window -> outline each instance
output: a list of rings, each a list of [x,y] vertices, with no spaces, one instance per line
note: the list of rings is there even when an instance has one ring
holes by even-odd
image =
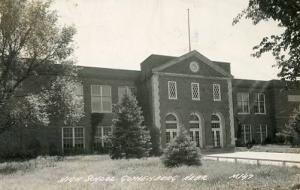
[[[200,94],[199,83],[191,83],[191,88],[192,100],[200,100]]]
[[[215,114],[212,114],[211,118],[211,122],[212,138],[213,146],[216,147],[221,147],[221,120],[219,116]]]
[[[247,143],[252,141],[252,134],[251,125],[247,124],[243,124],[242,127],[241,135],[243,139],[245,145],[246,143],[247,145]]]
[[[197,147],[200,147],[200,127],[201,123],[200,118],[197,114],[193,113],[190,116],[189,125],[190,135],[191,141],[194,141],[195,142]]]
[[[102,150],[106,148],[110,148],[109,147],[108,139],[109,137],[112,133],[112,127],[110,126],[99,126],[96,128],[95,135],[95,148],[98,150]]]
[[[216,101],[221,101],[221,95],[220,84],[213,84],[213,100]]]
[[[78,103],[79,103],[77,106],[78,109],[82,111],[84,111],[84,100],[83,89],[83,85],[81,83],[77,83],[75,91],[76,95],[78,99]]]
[[[112,106],[111,91],[111,87],[106,85],[91,85],[91,105],[92,113],[108,113],[112,112]]]
[[[74,148],[79,149],[84,149],[85,145],[84,144],[84,128],[80,127],[66,127],[62,128],[62,139],[63,151],[65,152],[69,152],[67,151]]]
[[[176,116],[172,114],[168,114],[166,117],[165,125],[166,127],[166,143],[170,143],[177,135],[177,133],[178,121]]]
[[[118,87],[118,99],[120,103],[122,99],[125,94],[129,96],[130,96],[134,95],[136,90],[135,89],[134,87],[122,86],[123,87]]]
[[[268,132],[267,125],[263,125],[261,124],[257,126],[256,131],[257,135],[259,136],[260,142],[261,143],[263,143],[267,137],[268,136]]]
[[[262,93],[257,93],[255,94],[254,109],[254,113],[260,114],[264,114],[266,113],[265,106],[265,95]]]
[[[177,89],[176,82],[174,81],[168,81],[168,95],[169,99],[177,99]]]
[[[237,93],[237,101],[238,113],[244,114],[245,113],[250,113],[249,106],[249,93]]]

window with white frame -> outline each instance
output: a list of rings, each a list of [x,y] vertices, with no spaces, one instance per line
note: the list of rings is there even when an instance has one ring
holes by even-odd
[[[256,131],[257,135],[259,136],[260,142],[261,143],[263,143],[267,137],[268,136],[268,132],[267,125],[265,125],[261,124],[257,126]]]
[[[77,108],[81,110],[82,112],[84,109],[84,100],[83,87],[82,83],[77,83],[76,86],[75,92],[78,99],[78,103]]]
[[[177,135],[177,131],[178,123],[177,117],[173,114],[168,114],[166,117],[165,123],[166,131],[165,136],[166,134],[166,143],[170,143]]]
[[[111,91],[111,87],[107,85],[91,85],[91,107],[92,113],[111,113],[112,111],[112,104]]]
[[[266,113],[265,104],[265,94],[263,93],[255,93],[254,109],[254,113],[260,114],[264,114]]]
[[[99,126],[96,128],[95,135],[95,145],[96,149],[101,149],[108,148],[109,146],[108,140],[112,133],[112,127],[110,126]]]
[[[191,90],[192,100],[200,100],[200,94],[199,83],[191,83]]]
[[[201,123],[200,118],[197,114],[193,113],[191,115],[190,113],[189,128],[191,141],[194,141],[195,142],[197,147],[200,147],[200,131]]]
[[[213,100],[216,101],[221,101],[221,93],[220,84],[213,84]]]
[[[120,86],[119,88],[118,86],[118,99],[120,103],[121,101],[125,94],[126,95],[130,96],[134,95],[135,91],[135,88],[133,87],[124,86]]]
[[[82,127],[63,127],[62,130],[62,143],[63,147],[62,147],[64,152],[74,148],[79,149],[84,149],[85,145],[84,140],[84,128]]]
[[[249,93],[237,93],[237,107],[238,113],[243,114],[250,113],[249,104]]]
[[[177,86],[175,81],[168,81],[168,95],[169,99],[177,99]]]
[[[252,141],[252,132],[251,125],[247,124],[242,124],[242,128],[241,135],[243,139],[244,144],[248,144],[247,143]]]
[[[212,132],[211,130],[213,145],[215,147],[221,147],[222,145],[221,138],[224,138],[222,137],[221,122],[221,118],[216,114],[212,114],[211,117],[211,128]]]

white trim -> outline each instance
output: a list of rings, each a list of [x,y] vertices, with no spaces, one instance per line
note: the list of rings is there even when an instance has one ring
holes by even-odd
[[[194,50],[177,58],[173,59],[170,61],[160,66],[156,67],[152,69],[153,72],[160,71],[161,71],[178,63],[187,59],[188,58],[195,56],[197,58],[202,62],[210,67],[219,73],[225,76],[232,77],[232,75],[224,70],[224,69],[219,66],[211,61],[206,57],[198,52]]]
[[[214,83],[213,86],[213,101],[221,101],[221,89],[220,84]],[[219,94],[218,98],[215,97],[214,90],[216,86],[219,92]]]
[[[214,123],[219,123],[219,126],[221,127],[217,128],[211,128],[212,132],[213,132],[215,137],[213,137],[213,141],[216,136],[216,131],[219,131],[220,133],[220,147],[224,147],[223,136],[223,129],[224,131],[223,126],[224,128],[223,123],[226,121],[223,121],[223,117],[220,117],[222,116],[218,113],[212,113],[211,117],[212,115],[216,115],[219,119],[219,121],[212,121],[211,119],[211,124]],[[213,146],[215,147],[215,142],[213,142]]]
[[[199,83],[192,82],[191,85],[191,92],[192,100],[194,100],[199,101],[200,99],[200,90]],[[198,97],[194,98],[193,95],[194,94],[193,91],[194,90],[193,86],[194,84],[197,88],[197,91]]]
[[[177,136],[179,132],[179,120],[176,114],[174,113],[167,113],[165,117],[165,141],[167,145],[169,143],[166,140],[166,133],[169,132],[170,134],[170,143],[175,137],[173,135],[173,134],[175,131]],[[176,129],[168,129],[166,128],[166,124],[176,124]],[[176,121],[170,121],[166,120],[167,116],[168,116],[171,115],[175,117],[176,119]]]
[[[168,99],[173,100],[177,100],[177,85],[176,81],[168,81]],[[171,84],[175,85],[174,86],[174,89],[175,97],[171,97],[171,93],[170,92],[171,88]]]
[[[159,76],[157,74],[153,74],[155,75],[152,75],[151,80],[152,86],[151,84],[152,90],[152,112],[153,122],[155,126],[159,129],[161,128],[161,124],[160,119],[161,121],[160,114],[160,104],[159,87]],[[159,140],[160,142],[160,139]]]
[[[101,141],[101,146],[104,147],[104,142],[105,144],[104,139],[105,135],[104,134],[104,128],[108,128],[110,129],[110,133],[112,133],[112,126],[110,125],[100,125],[96,127],[98,129],[96,129],[97,131],[100,127],[101,132],[101,136],[96,136],[95,134],[93,141],[94,139],[94,144],[96,139],[100,139]]]
[[[118,102],[120,103],[125,94],[128,96],[132,96],[133,92],[131,91],[131,87],[129,86],[118,86]],[[121,91],[122,89],[126,91],[125,92],[124,94],[121,94]]]
[[[262,144],[263,142],[262,129],[262,125],[260,123],[259,127],[260,125],[260,140]]]
[[[248,108],[247,112],[239,112],[236,114],[243,115],[250,114],[250,96],[248,92],[238,92],[237,95],[237,110],[239,110],[239,105],[238,107],[239,101],[239,95],[241,95],[242,108],[244,106],[244,102],[249,102],[248,103]],[[246,99],[246,101],[243,99],[245,96],[242,95],[246,95],[247,98]]]
[[[112,113],[112,99],[111,86],[109,85],[92,84],[91,84],[90,86],[91,96],[91,113]],[[100,94],[97,96],[95,97],[100,97],[100,110],[93,110],[93,105],[92,98],[94,97],[92,91],[93,86],[99,86],[100,90]],[[103,108],[103,97],[110,97],[110,110],[108,111],[104,111]],[[103,96],[103,87],[109,87],[109,90],[110,96]]]
[[[244,142],[245,144],[249,142],[246,142],[247,141],[246,136],[246,127],[249,127],[249,141],[251,143],[253,139],[252,138],[252,129],[251,124],[242,124],[242,126],[244,134]]]
[[[75,134],[75,128],[79,128],[83,129],[83,138],[82,136],[83,140],[83,149],[85,149],[85,128],[80,126],[75,126],[77,127],[63,127],[61,128],[62,134],[61,138],[62,137],[61,141],[62,139],[62,152],[64,152],[64,129],[69,128],[73,129],[72,130],[72,138],[71,136],[72,140],[72,148],[75,148],[75,137],[76,139]]]
[[[254,114],[259,115],[266,115],[266,103],[265,105],[266,101],[266,98],[265,93],[255,93],[255,99],[254,103],[256,104],[257,103],[258,110],[259,111],[254,113]],[[264,99],[264,103],[263,101],[264,107],[264,112],[261,112],[260,108],[260,104],[261,100],[260,99],[260,95],[263,95]],[[256,101],[257,99],[257,102]]]
[[[200,116],[199,114],[198,116],[198,114],[194,112],[189,115],[191,116],[193,114],[197,116],[198,120],[198,121],[189,120],[189,124],[198,124],[198,128],[197,129],[193,128],[189,128],[190,132],[192,132],[195,139],[196,137],[195,132],[198,131],[199,133],[199,144],[201,149],[203,146],[203,142],[202,127],[202,120]]]
[[[212,79],[225,80],[233,78],[231,77],[212,77],[200,75],[196,74],[198,75],[188,74],[173,73],[163,72],[154,72],[152,73],[157,74],[161,76],[171,76],[176,77],[191,78],[195,78],[208,79]]]
[[[229,111],[230,126],[231,140],[231,145],[234,146],[235,146],[235,139],[236,141],[235,135],[234,118],[233,104],[233,100],[232,83],[231,79],[229,79],[227,80],[228,86],[228,95]]]

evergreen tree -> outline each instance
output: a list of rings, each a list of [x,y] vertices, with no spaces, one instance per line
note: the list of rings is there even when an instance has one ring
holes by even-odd
[[[196,147],[196,143],[191,141],[186,130],[182,126],[180,132],[179,130],[179,135],[175,138],[173,142],[172,141],[166,149],[165,150],[162,159],[163,164],[167,167],[177,167],[181,165],[187,165],[189,166],[194,165],[198,166],[201,165],[200,157],[201,157],[199,148]]]
[[[142,124],[144,120],[141,109],[138,105],[137,99],[133,96],[125,95],[122,100],[119,104],[115,105],[113,111],[116,117],[113,121],[113,133],[111,139],[111,146],[110,157],[113,159],[118,159],[127,158],[125,159],[134,158],[140,158],[148,156],[150,149],[151,145],[149,131]]]

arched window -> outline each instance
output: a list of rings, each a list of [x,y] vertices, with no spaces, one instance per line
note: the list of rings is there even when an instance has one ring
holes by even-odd
[[[212,138],[213,142],[213,146],[216,147],[221,147],[221,118],[216,114],[212,114],[211,119]]]
[[[193,113],[191,113],[190,116],[189,123],[190,137],[193,142],[194,140],[198,148],[199,146],[200,148],[200,142],[201,122],[200,118],[197,114]]]
[[[165,136],[166,134],[166,143],[168,143],[172,141],[176,136],[177,134],[178,120],[176,116],[177,115],[172,114],[168,114],[166,117],[165,121],[166,131]]]

